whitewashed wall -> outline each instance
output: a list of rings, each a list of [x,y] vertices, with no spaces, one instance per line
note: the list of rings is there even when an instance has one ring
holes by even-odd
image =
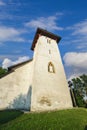
[[[11,73],[4,77],[0,79],[0,109],[10,108],[17,109],[24,109],[29,110],[31,107],[31,111],[39,111],[59,109],[66,108],[70,108],[72,107],[72,103],[69,90],[64,71],[58,47],[56,41],[51,39],[51,43],[47,43],[47,37],[42,36],[38,39],[34,52],[34,60],[26,64],[15,69],[14,68],[14,72]],[[55,73],[49,73],[48,70],[48,63],[51,62],[52,62],[55,68]],[[50,49],[50,53],[49,55],[49,51]]]
[[[11,73],[0,79],[0,109],[10,108],[12,109],[16,108],[17,109],[25,109],[29,110],[30,106],[31,106],[31,102],[32,88],[32,72],[33,62],[28,62],[30,63],[27,63],[24,65],[15,69],[14,72]]]
[[[50,110],[66,108],[70,108],[72,107],[72,103],[69,90],[64,71],[58,47],[56,41],[51,39],[51,43],[47,43],[47,37],[43,36],[40,36],[37,42],[36,46],[34,50],[35,51],[34,56],[34,66],[33,79],[32,88],[33,86],[32,93],[32,99],[31,110],[34,111],[41,110],[39,111],[46,110]],[[55,73],[49,73],[48,70],[48,63],[51,61],[54,65],[55,69]],[[49,49],[51,53],[50,55],[49,53]]]

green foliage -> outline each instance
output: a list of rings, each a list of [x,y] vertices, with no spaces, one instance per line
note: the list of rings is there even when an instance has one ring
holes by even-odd
[[[8,120],[8,122],[1,123],[0,126],[0,130],[86,130],[87,126],[87,113],[86,109],[71,109],[69,110],[63,110],[50,112],[34,113],[27,113],[16,116],[16,118],[12,119],[12,118],[15,114],[17,115],[16,113],[11,111],[11,112],[7,114],[3,114],[3,119],[5,120],[7,118],[12,120]],[[1,113],[0,116],[1,118]]]
[[[84,89],[85,87],[86,96],[87,94],[87,75],[82,74],[84,75],[80,76],[81,80],[82,78]]]
[[[75,97],[77,105],[77,106],[82,107],[86,107],[86,103],[84,101],[82,96],[78,94],[80,93],[78,91],[76,92],[75,90]]]
[[[74,93],[77,105],[80,107],[86,107],[87,105],[87,101],[83,99],[85,98],[83,97],[87,97],[87,75],[84,74],[76,78],[73,78],[72,81],[70,81],[68,82],[70,87],[74,86],[72,87],[74,87],[73,90],[74,88]]]
[[[7,70],[2,68],[1,66],[0,69],[0,76],[2,76],[7,73]]]

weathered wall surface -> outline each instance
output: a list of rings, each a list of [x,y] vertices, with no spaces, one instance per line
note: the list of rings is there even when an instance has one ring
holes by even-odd
[[[31,109],[32,111],[43,110],[50,110],[57,109],[68,108],[72,107],[72,103],[69,90],[64,71],[58,47],[56,41],[51,39],[51,43],[47,43],[47,40],[48,38],[44,36],[40,36],[38,40],[34,52],[35,50],[34,57],[34,65],[33,80],[32,87],[33,85],[32,94],[32,100]],[[48,63],[51,62],[52,62],[54,66],[55,70],[55,73],[52,73],[48,72]]]
[[[56,41],[48,38],[44,36],[40,36],[37,42],[34,52],[34,57],[33,61],[30,62],[23,65],[19,67],[14,69],[14,72],[11,73],[0,79],[0,109],[10,108],[17,109],[24,109],[28,110],[31,109],[31,111],[39,111],[49,110],[70,108],[72,107],[72,103],[68,86],[65,75],[59,51]],[[48,65],[50,61],[54,66],[55,72],[53,73],[49,72],[48,69]],[[46,42],[50,40],[50,44],[49,42]]]
[[[13,109],[13,108],[20,109],[28,109],[28,111],[31,105],[31,101],[32,87],[32,71],[33,63],[32,61],[28,63],[15,69],[14,72],[11,73],[0,79],[0,109],[10,108]]]

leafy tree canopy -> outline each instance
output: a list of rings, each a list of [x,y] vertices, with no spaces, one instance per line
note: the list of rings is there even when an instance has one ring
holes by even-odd
[[[71,81],[68,81],[69,87],[72,88],[73,88],[74,93],[76,101],[78,106],[83,107],[87,107],[87,75],[84,74],[80,76],[72,79]]]
[[[2,76],[7,73],[7,70],[2,68],[1,66],[0,69],[0,76]]]

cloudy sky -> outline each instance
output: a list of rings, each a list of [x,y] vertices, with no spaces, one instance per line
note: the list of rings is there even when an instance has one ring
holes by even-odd
[[[66,74],[68,79],[71,77],[85,73],[86,75],[87,73],[87,0],[35,0],[0,0],[0,66],[6,67],[29,59],[33,57],[33,53],[30,49],[35,32],[37,27],[40,27],[49,31],[62,37],[61,42],[60,40],[59,47],[60,51]]]

